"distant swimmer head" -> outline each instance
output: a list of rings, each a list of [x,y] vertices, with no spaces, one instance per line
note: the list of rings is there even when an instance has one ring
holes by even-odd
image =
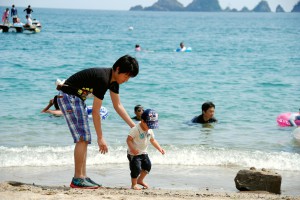
[[[184,47],[184,43],[182,41],[180,44],[181,49],[182,48]]]
[[[141,48],[139,44],[136,44],[135,47],[135,51],[141,51]]]

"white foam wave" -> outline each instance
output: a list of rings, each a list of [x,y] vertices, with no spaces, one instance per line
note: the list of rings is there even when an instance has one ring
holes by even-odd
[[[209,148],[201,146],[192,146],[182,148],[174,146],[168,146],[166,149],[166,154],[162,155],[155,149],[151,147],[149,150],[149,155],[153,164],[191,166],[232,166],[251,167],[293,171],[300,171],[300,155],[295,153],[281,152],[275,152],[247,151],[217,148]],[[36,147],[29,147],[25,146],[17,148],[0,147],[0,167],[25,166],[54,166],[73,165],[73,146],[59,147],[44,146]],[[116,164],[127,163],[127,147],[123,146],[109,148],[109,153],[104,155],[98,152],[98,147],[91,145],[88,150],[88,158],[87,163],[88,165],[111,164]]]

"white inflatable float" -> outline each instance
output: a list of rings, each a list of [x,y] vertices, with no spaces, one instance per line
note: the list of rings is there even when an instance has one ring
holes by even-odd
[[[101,107],[100,112],[101,119],[104,120],[108,117],[108,111],[105,107]],[[87,106],[86,109],[87,112],[89,117],[92,117],[92,106]]]
[[[182,48],[178,48],[174,51],[179,52],[191,52],[192,50],[192,48],[190,47],[188,47],[184,50],[180,49]]]

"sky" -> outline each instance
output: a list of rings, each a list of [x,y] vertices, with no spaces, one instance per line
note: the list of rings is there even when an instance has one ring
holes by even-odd
[[[0,0],[0,7],[8,7],[10,8],[13,3],[17,7],[23,8],[31,5],[32,9],[37,8],[58,8],[81,9],[86,9],[109,10],[128,10],[132,7],[138,5],[142,5],[140,6],[147,7],[152,5],[159,0],[84,0],[24,0]],[[234,8],[240,10],[245,6],[251,10],[262,0],[219,0],[219,4],[223,9],[227,7]],[[280,4],[286,12],[290,12],[295,5],[296,5],[299,0],[266,0],[268,3],[272,11],[275,11],[276,7]],[[192,0],[177,0],[185,6],[192,2]]]

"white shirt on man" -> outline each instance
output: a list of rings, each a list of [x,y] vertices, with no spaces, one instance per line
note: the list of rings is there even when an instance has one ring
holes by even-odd
[[[28,25],[32,26],[32,21],[29,16],[26,21],[26,25]]]

